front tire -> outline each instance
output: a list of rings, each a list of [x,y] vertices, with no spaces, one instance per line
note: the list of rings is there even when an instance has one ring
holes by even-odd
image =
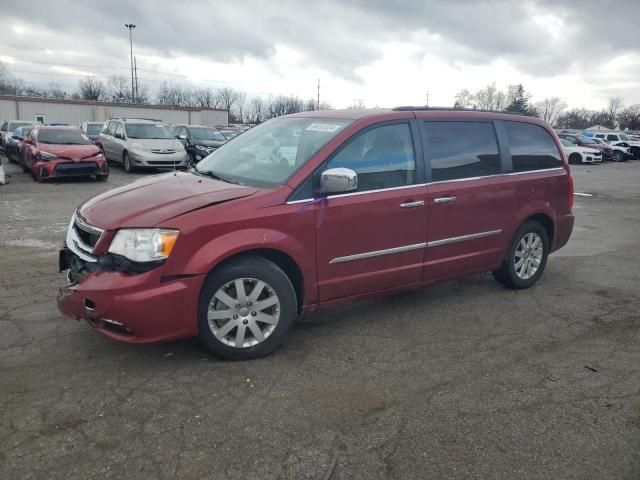
[[[617,162],[621,162],[625,160],[625,155],[622,151],[618,150],[615,150],[613,153],[613,161]]]
[[[509,288],[516,289],[523,289],[531,287],[540,279],[546,266],[549,252],[549,239],[546,229],[538,222],[530,220],[520,226],[513,237],[505,258],[500,268],[492,273],[495,279],[500,283]]]
[[[582,158],[580,154],[576,153],[572,153],[569,157],[568,160],[569,164],[582,164]]]
[[[295,290],[289,278],[282,269],[272,262],[261,257],[247,257],[227,264],[213,271],[206,280],[201,291],[198,312],[198,327],[200,340],[210,352],[217,356],[232,360],[245,360],[266,356],[282,344],[292,327],[297,317],[297,299]]]

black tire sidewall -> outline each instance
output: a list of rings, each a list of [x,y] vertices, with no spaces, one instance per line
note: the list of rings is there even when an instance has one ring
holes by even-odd
[[[131,158],[128,152],[124,152],[123,157],[123,164],[124,170],[128,173],[130,173],[134,171],[133,166],[131,162]]]
[[[288,276],[275,263],[260,257],[248,257],[239,259],[212,271],[204,282],[200,295],[198,309],[198,324],[199,338],[208,350],[215,355],[229,360],[245,360],[263,357],[277,348],[283,343],[291,329],[297,317],[297,300],[295,290]],[[231,347],[219,341],[213,334],[208,326],[207,312],[210,301],[217,290],[228,282],[242,277],[247,278],[254,278],[264,281],[275,291],[280,301],[280,317],[277,327],[266,340],[254,346],[240,349]]]
[[[573,153],[569,155],[569,156],[568,162],[571,164],[580,164],[582,163],[582,159],[581,155],[576,153]]]
[[[622,152],[618,151],[614,151],[613,154],[613,160],[616,162],[620,162],[624,160],[624,155]]]
[[[508,252],[508,256],[506,260],[506,272],[509,284],[514,288],[519,289],[528,288],[536,283],[540,278],[544,272],[549,254],[549,240],[548,235],[544,227],[539,223],[535,221],[528,221],[521,225],[514,235]],[[526,280],[520,278],[517,274],[515,270],[514,258],[516,249],[518,244],[524,236],[529,233],[536,233],[542,238],[543,246],[543,257],[540,265],[534,276]]]

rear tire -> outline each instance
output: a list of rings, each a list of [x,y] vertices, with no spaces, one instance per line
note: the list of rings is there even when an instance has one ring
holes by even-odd
[[[125,151],[123,154],[123,160],[124,170],[128,173],[133,173],[135,170],[135,168],[128,152]]]
[[[582,164],[582,158],[580,154],[576,153],[572,153],[569,157],[568,161],[570,165],[571,164]]]
[[[625,155],[622,151],[618,150],[614,150],[613,155],[613,161],[616,162],[621,162],[625,160]]]
[[[297,317],[297,299],[295,290],[289,278],[282,269],[272,262],[261,257],[248,257],[231,262],[214,270],[205,281],[200,294],[198,310],[198,322],[199,338],[207,349],[216,356],[232,360],[244,360],[258,358],[268,355],[282,344],[290,331]]]
[[[495,279],[506,287],[514,289],[523,289],[531,287],[540,279],[546,266],[549,252],[549,240],[547,232],[541,224],[530,219],[520,226],[513,237],[505,258],[500,268],[492,273]]]

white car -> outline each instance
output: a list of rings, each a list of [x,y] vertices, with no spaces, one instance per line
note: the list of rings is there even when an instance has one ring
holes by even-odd
[[[640,141],[633,140],[630,136],[624,133],[616,132],[595,132],[592,138],[600,139],[604,140],[610,144],[610,146],[614,146],[629,147],[631,150],[633,158],[640,159]]]
[[[602,154],[598,149],[587,148],[579,146],[565,139],[560,139],[570,164],[598,163],[602,161]]]
[[[599,138],[593,138],[594,141],[602,145],[606,145],[610,147],[613,151],[613,161],[619,162],[624,161],[633,156],[632,151],[630,147],[625,147],[617,145],[612,145],[605,141]]]

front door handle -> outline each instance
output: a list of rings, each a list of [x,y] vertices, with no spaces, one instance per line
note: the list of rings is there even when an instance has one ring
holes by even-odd
[[[401,204],[400,203],[400,207],[405,209],[423,207],[425,203],[424,201],[409,201]]]
[[[456,197],[440,197],[434,199],[434,203],[439,204],[450,204],[455,202],[456,201]]]

